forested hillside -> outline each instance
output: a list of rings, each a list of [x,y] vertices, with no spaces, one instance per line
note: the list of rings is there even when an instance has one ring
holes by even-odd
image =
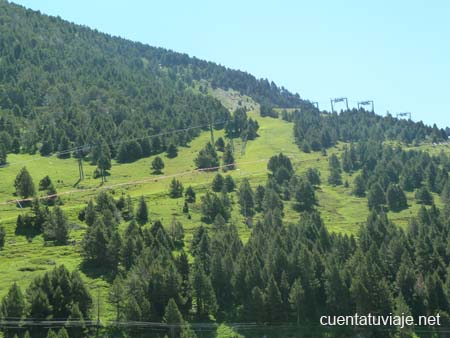
[[[0,338],[180,337],[184,338],[267,337],[367,337],[416,338],[447,337],[450,320],[450,150],[446,130],[416,122],[354,109],[333,113],[318,110],[309,102],[267,80],[175,52],[115,37],[0,1]],[[350,315],[440,315],[442,327],[329,327],[320,325],[321,315]]]
[[[114,37],[51,17],[2,1],[0,7],[0,108],[2,112],[0,122],[4,152],[39,152],[45,156],[57,151],[63,151],[86,144],[97,144],[104,140],[109,143],[113,157],[121,140],[146,136],[164,131],[200,126],[206,130],[208,121],[220,129],[229,114],[219,102],[195,88],[195,81],[206,80],[212,87],[232,88],[266,105],[286,107],[303,105],[301,98],[265,80],[258,80],[249,74],[228,69],[218,65],[160,48],[156,48]],[[136,157],[164,151],[169,142],[182,146],[199,133],[199,129],[192,129],[174,136],[162,138],[150,145],[146,140],[140,142]]]

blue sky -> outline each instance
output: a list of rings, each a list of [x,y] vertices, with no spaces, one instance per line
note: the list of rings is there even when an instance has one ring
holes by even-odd
[[[441,127],[450,126],[450,54],[450,1],[383,1],[281,1],[244,1],[240,0],[208,1],[83,0],[73,1],[49,0],[14,0],[19,4],[112,34],[185,53],[222,64],[229,67],[247,71],[258,77],[267,78],[313,101],[319,101],[321,109],[330,109],[329,98],[347,96],[351,106],[359,100],[371,99],[375,101],[375,111],[380,114],[410,111],[414,119],[436,124]]]

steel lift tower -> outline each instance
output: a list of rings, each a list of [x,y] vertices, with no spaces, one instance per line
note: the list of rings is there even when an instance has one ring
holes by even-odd
[[[331,113],[334,113],[334,103],[345,102],[347,111],[349,109],[348,106],[348,99],[344,97],[342,97],[340,98],[330,99],[331,105]]]
[[[372,100],[367,100],[365,101],[361,101],[357,103],[358,109],[359,110],[361,106],[364,106],[371,105],[371,109],[373,113],[374,111],[374,101]]]
[[[402,113],[397,113],[396,116],[397,118],[401,117],[405,117],[408,116],[408,119],[411,120],[411,113],[409,112],[404,112]]]

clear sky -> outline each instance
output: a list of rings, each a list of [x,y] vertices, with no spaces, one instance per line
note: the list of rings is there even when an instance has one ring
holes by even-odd
[[[201,1],[91,0],[63,1],[59,0],[14,0],[16,3],[115,35],[185,53],[233,68],[247,71],[258,77],[268,78],[307,99],[320,102],[320,108],[330,110],[329,98],[347,96],[351,105],[356,105],[357,100],[374,99],[376,112],[384,115],[388,109],[392,114],[409,111],[414,119],[436,124],[441,127],[450,126],[450,20],[450,1],[383,0],[373,1],[325,1],[315,0],[269,1],[231,0],[223,1],[205,0]]]

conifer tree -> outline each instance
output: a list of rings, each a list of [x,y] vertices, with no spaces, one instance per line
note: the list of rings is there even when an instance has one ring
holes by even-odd
[[[18,196],[25,198],[31,197],[35,195],[35,187],[31,176],[26,168],[27,167],[23,167],[18,174],[15,179],[14,185],[16,194]]]
[[[218,192],[222,191],[222,189],[224,185],[224,180],[223,176],[219,173],[217,173],[212,182],[212,189],[214,192]]]
[[[241,209],[241,214],[247,217],[248,216],[253,216],[254,212],[254,194],[249,182],[249,181],[246,177],[242,182],[239,189],[239,202]]]
[[[407,199],[405,194],[399,185],[391,183],[390,184],[386,193],[386,200],[388,208],[393,211],[397,212],[407,208]]]
[[[231,148],[231,144],[228,143],[225,148],[224,154],[223,155],[223,159],[224,171],[231,170],[235,169],[235,160],[232,147]]]
[[[149,219],[148,212],[148,207],[146,202],[144,198],[144,196],[141,196],[139,200],[138,205],[136,212],[136,218],[137,222],[141,225],[143,225],[147,223]]]
[[[70,229],[68,224],[67,219],[62,210],[62,209],[57,206],[53,210],[49,215],[44,225],[44,238],[47,240],[54,240],[56,244],[60,245],[64,245],[68,243]]]
[[[14,282],[10,288],[6,296],[2,300],[0,307],[0,318],[21,318],[25,313],[25,301],[24,296],[19,286]]]
[[[160,174],[162,173],[162,169],[165,167],[163,160],[158,156],[154,158],[151,164],[151,167],[154,173],[156,174]]]
[[[298,181],[294,188],[294,194],[296,202],[295,208],[299,211],[308,211],[312,210],[317,202],[314,189],[308,180],[302,178],[298,180]]]
[[[357,175],[354,180],[353,185],[353,190],[352,192],[355,196],[360,197],[364,197],[366,188],[365,187],[365,183],[363,178],[361,175]]]
[[[234,191],[236,186],[234,181],[231,175],[226,175],[225,178],[224,183],[225,191],[229,193]]]
[[[202,169],[209,169],[207,168],[213,169],[213,170],[219,166],[219,160],[216,152],[214,148],[211,144],[212,143],[207,143],[205,147],[201,149],[198,155],[194,161],[197,168]]]
[[[173,325],[169,328],[170,337],[175,337],[179,335],[180,329],[179,325],[183,324],[184,321],[176,303],[173,298],[170,298],[165,310],[163,321],[169,325]]]
[[[176,146],[172,143],[168,146],[167,151],[167,157],[170,158],[175,158],[178,154],[178,150]]]
[[[341,167],[339,160],[335,154],[332,154],[329,159],[329,169],[330,173],[328,179],[328,183],[335,186],[340,185],[342,184]]]
[[[269,322],[277,322],[281,320],[283,311],[283,305],[280,292],[277,284],[274,278],[272,276],[269,281],[265,291],[266,297],[266,310]]]
[[[427,186],[423,186],[416,192],[415,197],[416,199],[419,204],[430,205],[434,204],[433,203],[433,196]]]
[[[378,183],[374,183],[370,189],[369,191],[368,198],[368,205],[370,209],[381,210],[384,205],[386,204],[386,200],[384,192],[380,184]]]
[[[299,324],[304,304],[304,291],[300,280],[296,279],[291,287],[291,289],[289,295],[289,303],[290,303],[293,310],[295,311],[296,319],[297,324]]]
[[[185,198],[186,202],[190,203],[194,203],[196,200],[196,195],[194,189],[193,190],[192,186],[188,186],[185,193]]]
[[[6,234],[5,228],[2,226],[0,226],[0,250],[4,247]]]
[[[116,310],[116,320],[118,321],[121,319],[122,315],[122,310],[125,304],[126,300],[126,295],[124,283],[123,279],[119,274],[114,280],[108,294],[108,301],[115,306]]]
[[[181,182],[175,178],[173,178],[170,185],[169,196],[172,198],[177,198],[182,197],[183,193],[183,186]]]
[[[221,152],[224,152],[225,148],[225,143],[223,138],[221,137],[219,137],[215,143],[216,149]]]

